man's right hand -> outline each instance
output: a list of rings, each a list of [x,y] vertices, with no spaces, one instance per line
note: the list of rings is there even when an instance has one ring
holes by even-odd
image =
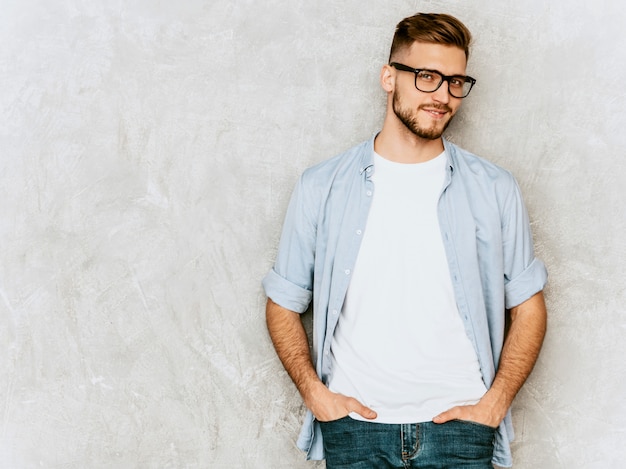
[[[286,370],[298,389],[306,404],[318,421],[329,421],[341,419],[353,411],[366,419],[374,419],[377,415],[374,411],[366,407],[356,399],[332,392],[324,385],[317,375],[311,361],[307,336],[301,321],[300,315],[281,306],[268,299],[266,313],[268,330],[277,353]]]
[[[305,399],[305,403],[318,421],[323,422],[338,420],[353,412],[358,414],[364,418],[370,420],[377,418],[376,412],[364,405],[355,398],[332,392],[320,381]]]

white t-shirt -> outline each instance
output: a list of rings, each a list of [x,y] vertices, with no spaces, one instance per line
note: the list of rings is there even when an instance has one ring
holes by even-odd
[[[446,155],[443,153],[434,159],[418,164],[395,163],[375,154],[373,179],[375,191],[350,285],[332,343],[332,375],[329,381],[329,389],[356,398],[379,413],[376,421],[384,423],[412,423],[428,421],[441,412],[454,406],[477,402],[486,391],[481,375],[476,354],[466,334],[456,306],[448,265],[438,222],[437,205],[445,177]]]

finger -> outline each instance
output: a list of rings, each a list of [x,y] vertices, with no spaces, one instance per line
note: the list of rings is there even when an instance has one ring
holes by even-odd
[[[448,410],[438,415],[433,418],[433,422],[439,424],[447,422],[452,420],[459,419],[460,411],[460,407],[455,407]]]
[[[367,419],[374,419],[378,416],[376,412],[370,408],[365,406],[356,399],[352,398],[350,404],[351,411],[354,412]]]

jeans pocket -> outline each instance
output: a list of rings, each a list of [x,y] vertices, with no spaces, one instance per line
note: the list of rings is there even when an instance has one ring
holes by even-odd
[[[447,423],[452,423],[450,432],[454,437],[449,441],[451,453],[459,457],[478,462],[482,462],[489,464],[493,456],[497,428],[492,427],[481,423],[465,420],[455,420]],[[455,465],[451,464],[444,467],[458,467]],[[474,467],[484,467],[479,464]]]
[[[322,426],[326,426],[340,423],[345,421],[349,421],[353,420],[348,415],[345,416],[335,420],[325,421],[319,421],[318,419],[318,423]]]
[[[497,427],[493,427],[488,425],[473,421],[467,420],[456,420],[460,423],[470,425],[475,427],[479,429],[481,428],[486,431],[493,433],[497,430]]]

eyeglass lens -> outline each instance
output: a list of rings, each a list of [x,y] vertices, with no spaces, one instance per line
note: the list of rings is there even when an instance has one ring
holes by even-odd
[[[438,89],[441,85],[444,79],[439,73],[431,71],[421,71],[415,74],[415,85],[418,90],[425,92],[433,92]],[[467,80],[464,77],[460,76],[458,77],[447,77],[449,92],[452,96],[460,98],[464,97],[468,95],[472,87],[471,81]]]

